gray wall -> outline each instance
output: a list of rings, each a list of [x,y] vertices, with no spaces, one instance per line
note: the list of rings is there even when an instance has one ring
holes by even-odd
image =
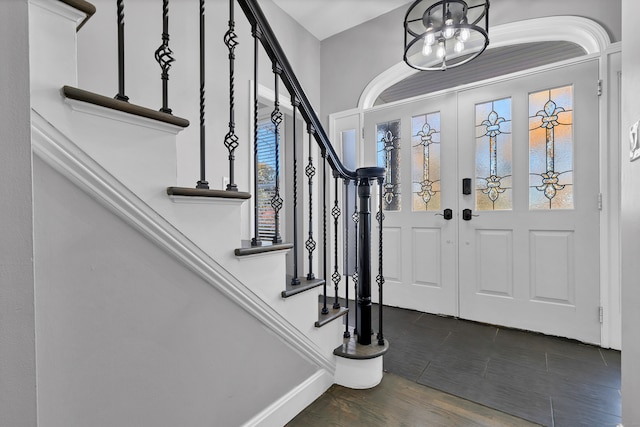
[[[633,123],[640,119],[640,101],[637,95],[640,91],[640,58],[633,47],[640,42],[640,28],[637,22],[637,17],[640,13],[640,4],[635,0],[623,0],[623,34],[625,46],[632,47],[622,51],[622,139],[621,144],[622,195],[621,218],[622,254],[622,382],[623,424],[627,427],[640,426],[640,355],[640,264],[637,259],[640,251],[640,167],[640,160],[629,162],[628,130]]]
[[[0,158],[0,234],[0,426],[35,426],[37,422],[36,402],[33,252],[32,197],[29,84],[29,49],[27,0],[0,1],[0,95],[0,144],[2,151]]]
[[[242,424],[313,374],[318,368],[284,343],[254,318],[123,221],[41,161],[34,158],[34,174],[37,370],[39,424],[53,427],[84,426],[100,427],[153,426],[234,426]],[[22,423],[2,423],[7,426],[26,425]]]
[[[392,66],[402,61],[403,47],[403,20],[408,6],[403,6],[384,15],[322,41],[321,50],[321,88],[323,93],[321,111],[326,125],[329,114],[356,107],[360,96],[367,84],[378,75]],[[528,0],[492,0],[490,10],[490,26],[531,18],[553,15],[577,15],[592,19],[601,24],[608,32],[613,41],[619,41],[621,37],[621,0],[562,0],[540,0],[533,3]]]

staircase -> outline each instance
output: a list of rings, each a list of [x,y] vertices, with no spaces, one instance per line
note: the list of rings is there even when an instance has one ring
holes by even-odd
[[[78,73],[78,30],[89,31],[94,20],[103,34],[101,4],[110,8],[112,27],[123,33],[126,7],[141,8],[141,2],[96,2],[98,9],[83,0],[30,0],[29,5],[34,186],[36,263],[39,327],[39,418],[54,425],[283,425],[335,383],[355,388],[376,386],[382,378],[382,357],[388,347],[379,324],[377,337],[371,337],[371,241],[371,186],[382,183],[383,169],[374,167],[351,170],[343,165],[256,0],[237,1],[246,19],[235,21],[233,0],[223,9],[219,2],[211,2],[209,16],[229,15],[226,38],[229,61],[229,107],[220,107],[218,98],[211,109],[228,109],[229,129],[223,144],[207,145],[204,135],[204,83],[200,90],[200,178],[194,187],[184,185],[185,152],[180,146],[197,139],[191,122],[177,115],[187,96],[178,92],[176,107],[171,106],[169,21],[174,15],[184,28],[186,11],[197,12],[197,8],[178,7],[172,16],[166,0],[158,11],[136,10],[146,16],[159,15],[162,26],[162,45],[156,52],[162,68],[162,106],[159,110],[140,106],[124,94],[125,54],[120,50],[118,92],[115,98],[80,88]],[[265,243],[251,226],[258,212],[250,206],[258,188],[250,184],[258,164],[248,160],[253,149],[246,123],[234,122],[240,110],[236,86],[248,73],[236,75],[235,30],[249,28],[254,40],[253,77],[259,77],[260,54],[273,64],[276,112],[279,107],[279,81],[292,96],[293,122],[304,121],[308,143],[293,136],[293,164],[286,170],[302,172],[293,179],[294,194],[283,184],[284,220],[276,223],[276,234],[286,238]],[[221,156],[229,160],[224,189],[209,188],[205,168],[213,153],[214,171],[219,172]],[[348,271],[349,248],[342,236],[349,227],[359,227],[356,271]],[[359,207],[353,215],[354,226],[342,221],[352,213],[340,212],[351,185],[358,190]],[[342,308],[337,297],[347,295],[353,283],[358,305]],[[316,176],[296,163],[303,157],[318,167]],[[356,308],[358,324],[343,324],[343,315]],[[381,303],[384,280],[380,266],[376,279]],[[259,86],[253,79],[253,106],[257,112]],[[182,36],[177,46],[188,44],[189,27]],[[141,31],[131,45],[142,45],[145,31]],[[205,2],[200,0],[200,16],[203,20]],[[207,30],[220,34],[215,25],[206,25]],[[96,62],[104,52],[96,46]],[[318,251],[307,243],[316,238]],[[142,100],[158,98],[145,93]],[[383,217],[376,217],[380,231]]]

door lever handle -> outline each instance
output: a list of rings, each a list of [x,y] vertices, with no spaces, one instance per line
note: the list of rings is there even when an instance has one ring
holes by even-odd
[[[466,221],[469,221],[473,218],[471,217],[476,217],[480,215],[473,214],[471,209],[464,209],[462,212],[462,219]]]
[[[442,214],[438,213],[434,215],[440,216],[443,216],[445,220],[450,220],[453,218],[453,214],[452,209],[447,209],[449,208],[445,209],[444,210]]]

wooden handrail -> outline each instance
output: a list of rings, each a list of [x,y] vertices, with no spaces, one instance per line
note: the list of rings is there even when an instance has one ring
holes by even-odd
[[[272,61],[278,64],[282,71],[281,76],[283,83],[291,95],[295,97],[300,103],[299,109],[303,118],[314,130],[314,136],[321,149],[325,153],[331,168],[342,178],[352,180],[365,177],[375,179],[383,175],[385,169],[376,167],[365,168],[359,175],[357,171],[346,168],[340,160],[331,143],[307,96],[297,78],[287,58],[262,10],[256,0],[237,0],[269,57]]]
[[[86,18],[77,26],[77,31],[94,15],[96,11],[96,7],[92,4],[84,0],[58,0],[86,14]]]

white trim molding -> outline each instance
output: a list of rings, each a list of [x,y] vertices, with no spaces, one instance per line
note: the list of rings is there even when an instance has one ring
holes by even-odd
[[[580,45],[585,51],[587,55],[604,53],[611,43],[608,35],[604,28],[597,23],[589,19],[575,16],[551,16],[553,17],[538,18],[508,23],[491,27],[489,31],[490,39],[489,49],[511,45],[526,43],[550,41],[566,41]],[[403,62],[399,62],[374,78],[363,90],[358,103],[358,110],[365,110],[373,107],[376,100],[384,90],[418,72]]]

